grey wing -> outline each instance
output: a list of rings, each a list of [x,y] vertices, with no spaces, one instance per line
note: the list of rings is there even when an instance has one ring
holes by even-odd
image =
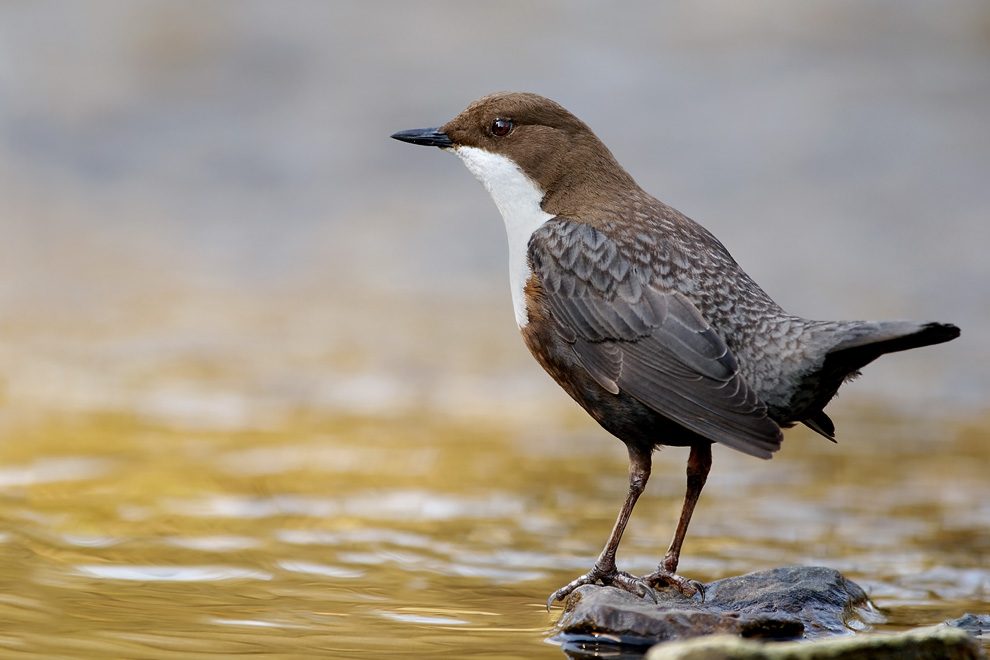
[[[591,226],[557,217],[543,225],[530,239],[528,254],[531,266],[542,282],[556,330],[571,345],[581,363],[601,386],[614,394],[625,392],[650,408],[706,438],[765,459],[780,447],[782,436],[779,426],[767,416],[766,406],[740,375],[735,356],[687,297],[678,292],[661,288],[618,250],[614,242]]]

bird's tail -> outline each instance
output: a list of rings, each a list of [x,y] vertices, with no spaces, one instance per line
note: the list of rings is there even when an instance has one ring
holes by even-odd
[[[887,321],[883,322],[859,322],[849,329],[842,340],[828,351],[826,360],[835,360],[856,370],[872,361],[881,355],[946,342],[956,338],[960,335],[960,329],[952,324],[930,322],[926,323],[911,321]]]
[[[947,342],[960,336],[960,330],[956,325],[934,322],[924,323],[913,321],[886,321],[882,322],[845,322],[838,325],[823,324],[824,335],[839,336],[841,340],[827,349],[824,363],[818,375],[820,386],[827,396],[822,400],[822,407],[832,398],[842,382],[859,375],[859,370],[883,354]],[[835,441],[835,426],[822,409],[801,422],[830,440]]]

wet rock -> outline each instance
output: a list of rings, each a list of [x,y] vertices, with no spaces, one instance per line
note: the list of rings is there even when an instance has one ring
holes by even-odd
[[[826,639],[810,642],[762,642],[721,635],[657,645],[648,651],[644,660],[927,660],[937,658],[941,660],[977,660],[985,658],[978,642],[964,630],[943,625],[923,628],[897,634],[867,634],[848,637]]]
[[[814,638],[852,632],[851,628],[864,629],[870,624],[882,621],[883,617],[870,601],[863,589],[834,569],[822,567],[786,567],[720,580],[707,585],[705,603],[726,612],[736,611],[780,617],[791,617],[803,623],[805,638]]]
[[[990,615],[985,614],[979,615],[968,613],[959,618],[945,622],[943,625],[961,629],[974,636],[981,639],[990,639]]]
[[[832,569],[817,567],[786,567],[721,580],[705,585],[705,598],[688,598],[671,588],[658,590],[659,604],[615,588],[589,585],[577,589],[567,601],[558,627],[562,633],[557,638],[569,646],[608,639],[621,644],[649,644],[723,633],[748,638],[814,638],[852,632],[849,625],[862,629],[881,618],[860,587]]]

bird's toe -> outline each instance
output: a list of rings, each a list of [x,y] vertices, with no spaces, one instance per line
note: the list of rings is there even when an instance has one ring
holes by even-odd
[[[694,597],[699,594],[703,602],[705,595],[705,589],[703,584],[697,581],[688,579],[661,568],[639,579],[652,587],[663,586],[668,586],[672,587],[688,598]]]
[[[601,583],[606,586],[611,586],[621,589],[641,598],[648,598],[654,602],[659,602],[655,591],[649,582],[644,578],[640,578],[623,571],[619,571],[614,568],[608,569],[601,569],[596,565],[587,573],[579,577],[551,594],[547,602],[547,610],[549,611],[553,603],[565,599],[578,588],[585,585]]]

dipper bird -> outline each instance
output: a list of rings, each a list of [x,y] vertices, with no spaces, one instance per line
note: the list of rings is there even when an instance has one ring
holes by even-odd
[[[555,102],[531,93],[501,92],[482,97],[442,127],[395,132],[393,139],[452,151],[484,185],[502,214],[508,234],[511,294],[516,320],[526,346],[551,377],[605,429],[625,443],[629,457],[629,490],[607,542],[592,569],[552,594],[546,605],[564,598],[581,585],[601,582],[656,599],[652,587],[666,584],[692,597],[701,585],[675,574],[685,534],[711,466],[711,445],[716,442],[766,460],[781,446],[783,428],[802,423],[834,442],[835,426],[823,410],[843,382],[883,354],[945,342],[961,333],[953,324],[906,321],[816,321],[787,314],[750,278],[709,231],[640,188],[588,126]],[[616,569],[615,555],[628,519],[650,476],[652,451],[663,445],[689,447],[686,496],[673,539],[657,570],[641,578]]]

